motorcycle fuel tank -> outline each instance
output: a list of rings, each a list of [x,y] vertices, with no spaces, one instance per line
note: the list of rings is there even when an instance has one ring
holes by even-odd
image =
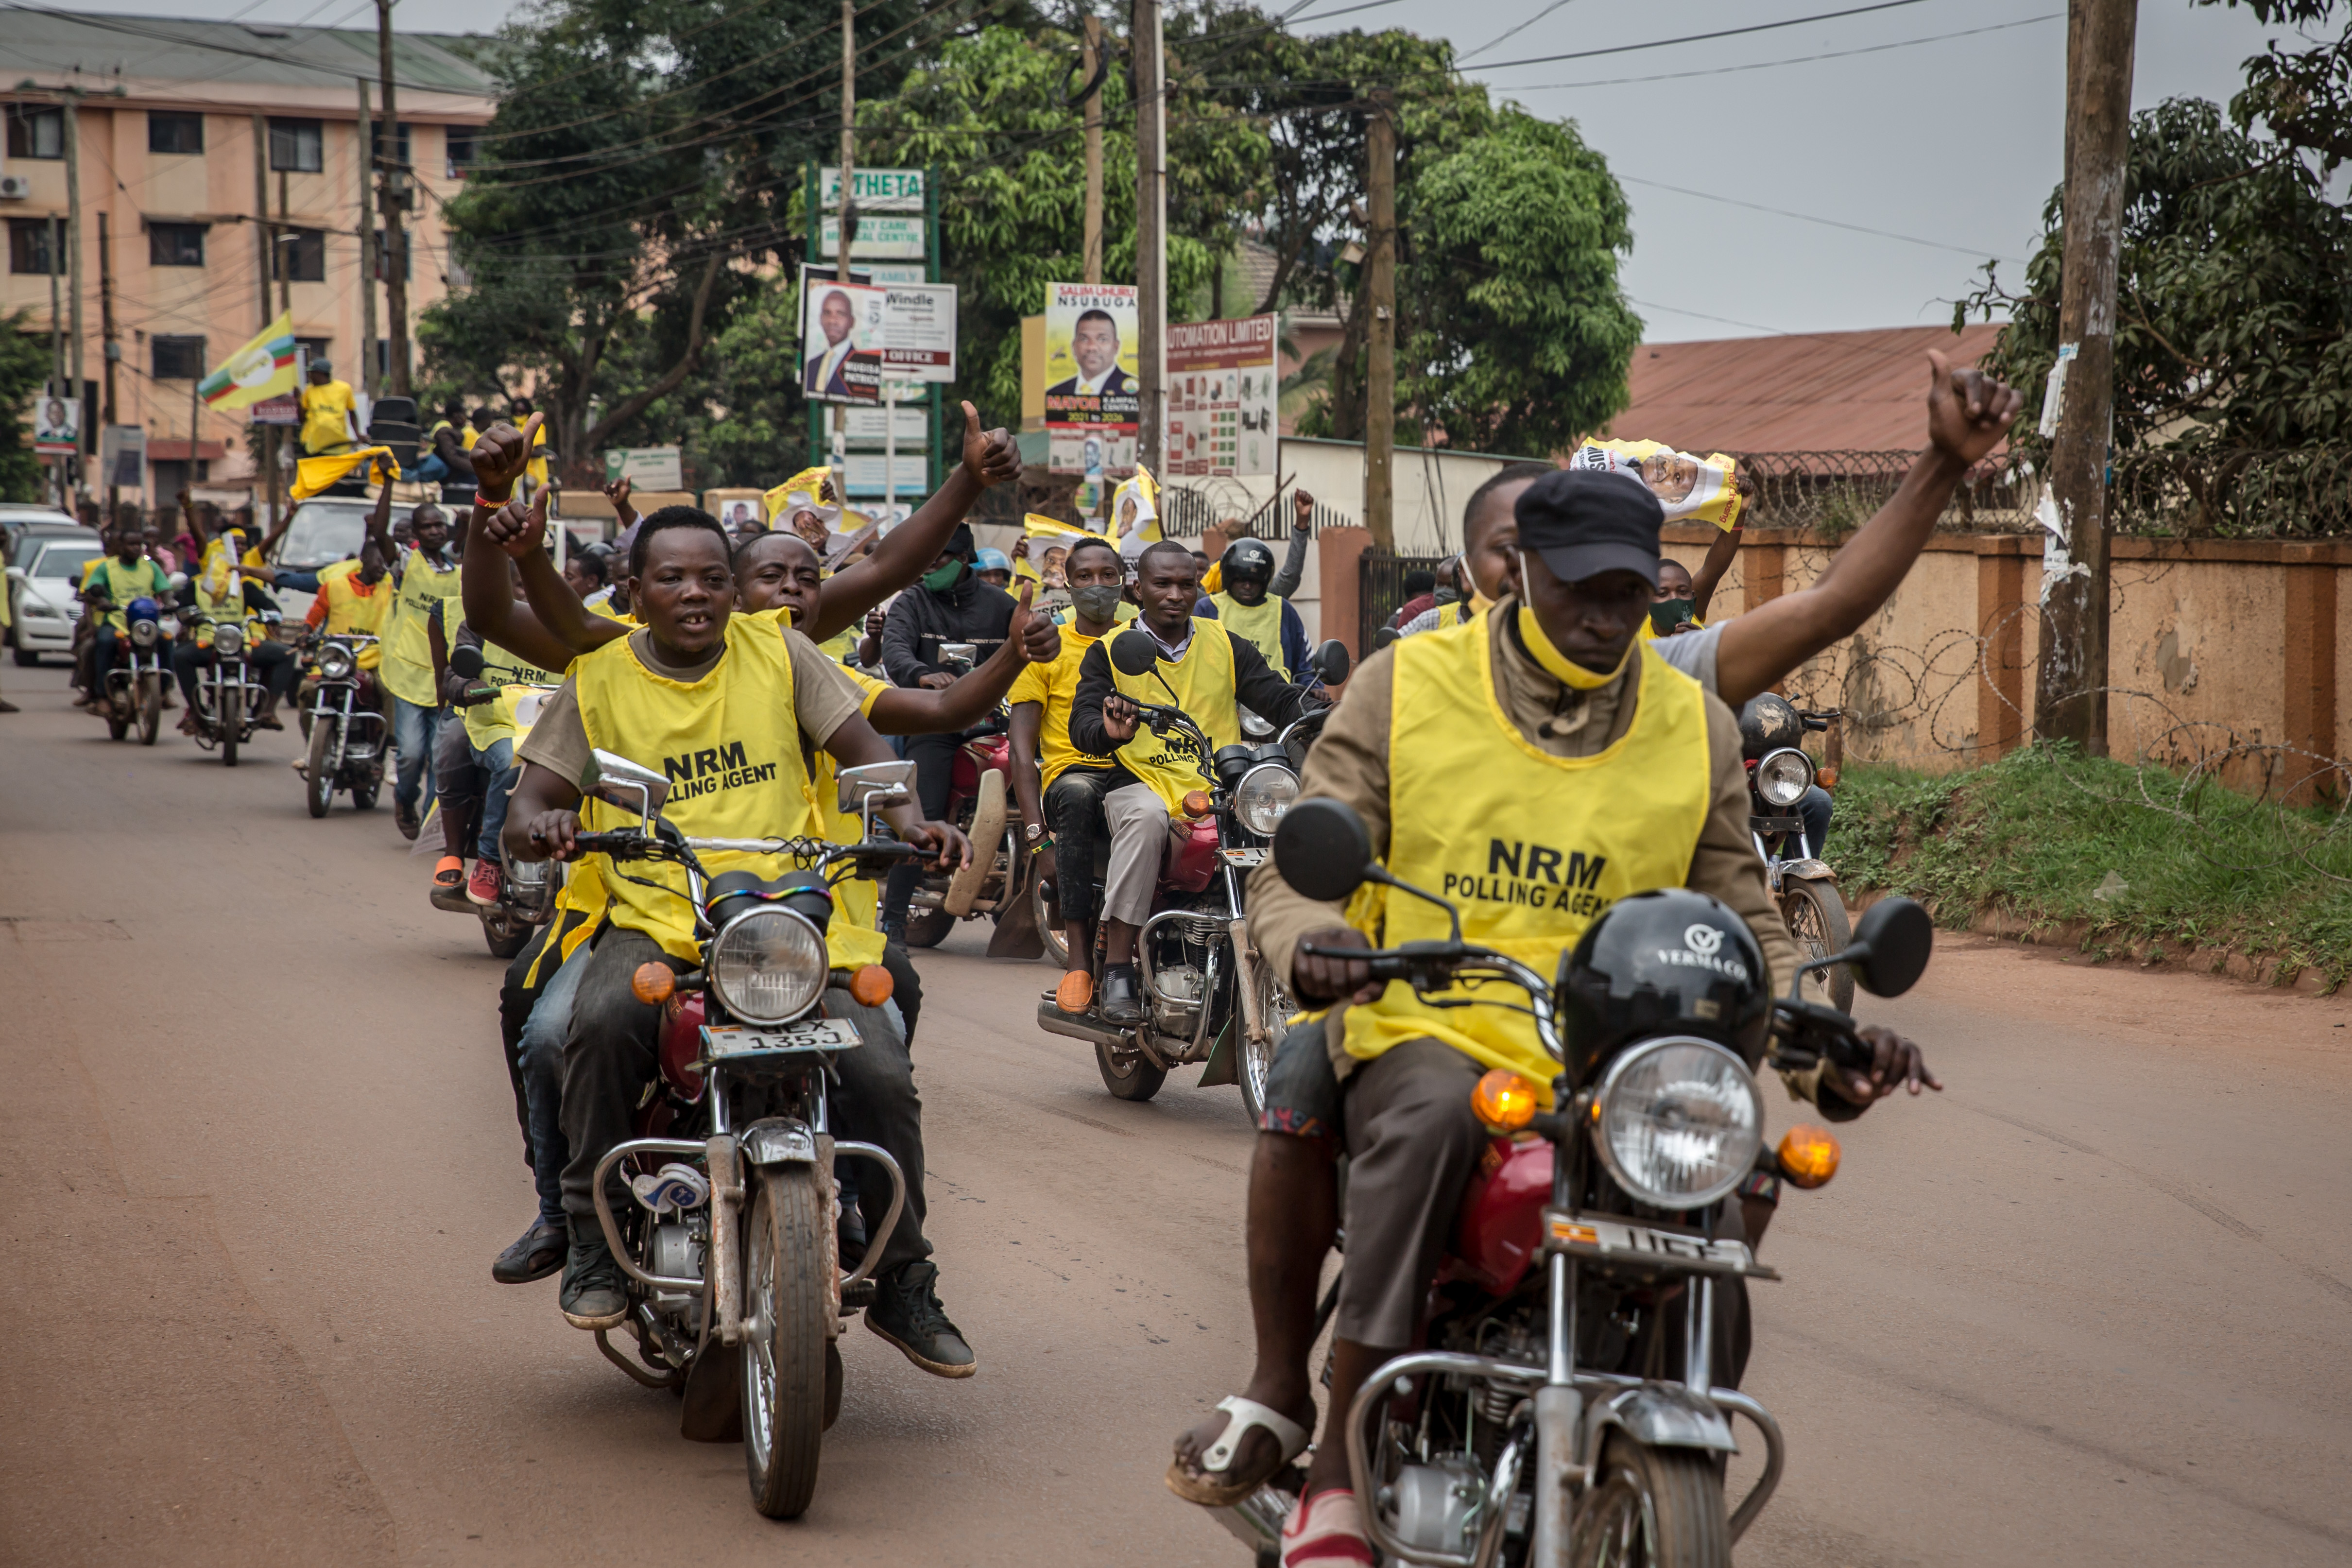
[[[1554,1148],[1541,1137],[1516,1141],[1498,1138],[1491,1142],[1466,1192],[1457,1220],[1454,1251],[1454,1272],[1499,1295],[1512,1290],[1541,1247],[1543,1211],[1551,1195]]]
[[[1183,832],[1175,837],[1163,876],[1166,885],[1181,892],[1196,892],[1207,887],[1216,869],[1219,839],[1214,817],[1203,817],[1188,823]]]
[[[705,998],[698,992],[676,995],[667,1005],[661,1040],[660,1068],[664,1078],[679,1094],[690,1100],[698,1099],[704,1088],[703,1075],[696,1065],[701,1054],[700,1034],[706,1018]]]

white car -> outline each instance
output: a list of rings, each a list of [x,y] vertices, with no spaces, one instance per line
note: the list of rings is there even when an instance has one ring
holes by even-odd
[[[84,566],[105,553],[100,535],[68,521],[65,526],[33,521],[17,532],[5,573],[11,615],[7,637],[18,666],[35,666],[44,653],[69,654],[76,623],[81,612],[75,591]]]

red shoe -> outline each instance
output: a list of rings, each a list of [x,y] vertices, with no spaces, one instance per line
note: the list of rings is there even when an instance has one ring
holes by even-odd
[[[499,902],[503,885],[502,870],[497,862],[486,858],[477,860],[473,873],[466,887],[467,899],[474,904],[486,907],[495,906]]]

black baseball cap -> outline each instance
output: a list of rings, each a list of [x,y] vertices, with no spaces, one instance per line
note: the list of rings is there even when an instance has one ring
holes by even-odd
[[[1559,469],[1538,478],[1518,497],[1514,509],[1520,550],[1535,552],[1556,576],[1570,583],[1620,570],[1633,572],[1655,587],[1660,567],[1659,535],[1664,520],[1663,505],[1644,484],[1626,475],[1583,469]]]

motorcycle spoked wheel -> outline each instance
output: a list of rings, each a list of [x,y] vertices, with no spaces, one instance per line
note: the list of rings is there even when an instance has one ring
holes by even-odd
[[[141,744],[152,747],[159,734],[163,696],[160,678],[152,672],[140,676],[138,682],[139,693],[138,719]]]
[[[754,1169],[744,1231],[744,1444],[748,1479],[756,1509],[767,1518],[794,1519],[806,1510],[814,1494],[827,1403],[826,1290],[814,1266],[827,1257],[824,1230],[830,1205],[820,1172],[806,1166]]]
[[[328,815],[335,791],[333,773],[328,762],[334,737],[334,726],[318,723],[311,730],[305,765],[306,804],[311,818],[323,818]]]
[[[1156,1066],[1135,1046],[1116,1047],[1098,1040],[1095,1047],[1099,1073],[1108,1092],[1115,1098],[1134,1102],[1150,1101],[1159,1091],[1167,1078],[1166,1070]]]
[[[1265,1025],[1265,1037],[1262,1045],[1249,1039],[1238,1016],[1233,1021],[1240,1047],[1234,1074],[1253,1126],[1262,1121],[1268,1077],[1289,1017],[1299,1009],[1272,966],[1261,960],[1252,963],[1257,1015]]]
[[[1721,1477],[1714,1459],[1703,1450],[1652,1447],[1613,1432],[1605,1446],[1599,1479],[1577,1506],[1570,1557],[1574,1568],[1730,1568],[1731,1544]]]
[[[908,948],[935,948],[954,928],[957,919],[941,909],[909,910],[903,941]]]
[[[350,792],[354,809],[361,811],[372,811],[378,803],[383,776],[380,767],[362,770],[362,777],[352,784]]]
[[[1843,950],[1851,943],[1851,930],[1843,902],[1833,885],[1793,879],[1784,881],[1780,903],[1789,932],[1805,959],[1820,958]],[[1822,996],[1840,1010],[1851,1014],[1855,983],[1851,967],[1840,964],[1823,975],[1809,976],[1805,987]]]

